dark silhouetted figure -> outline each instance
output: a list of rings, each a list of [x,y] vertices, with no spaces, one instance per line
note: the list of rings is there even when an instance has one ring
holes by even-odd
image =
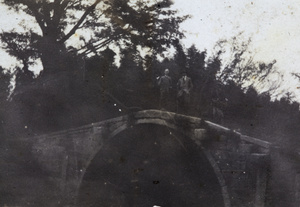
[[[178,91],[177,96],[177,112],[180,113],[188,113],[190,100],[190,91],[192,90],[193,86],[191,79],[189,78],[185,72],[183,72],[182,75],[177,84]]]
[[[172,86],[172,79],[168,76],[169,72],[169,69],[165,69],[164,74],[164,75],[158,78],[158,85],[160,88],[160,94],[159,107],[162,109],[168,109],[168,107],[170,99],[170,90]]]

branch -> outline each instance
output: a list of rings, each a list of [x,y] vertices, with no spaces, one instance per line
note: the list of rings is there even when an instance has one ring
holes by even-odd
[[[99,49],[104,46],[108,44],[115,39],[112,38],[110,38],[102,42],[97,45],[94,46],[95,49]]]
[[[85,55],[85,56],[91,53],[96,51],[102,47],[106,46],[107,45],[113,41],[115,39],[110,39],[106,40],[99,44],[95,46],[91,49],[87,49],[83,52],[79,55]]]
[[[69,3],[69,1],[65,1],[67,0],[61,2],[61,0],[55,0],[53,10],[54,12],[53,17],[54,25],[58,25],[61,18],[63,14],[63,13],[67,7]]]
[[[43,16],[32,6],[31,8],[29,4],[27,4],[27,6],[31,11],[34,15],[35,18],[41,29],[44,34],[45,31],[45,27],[43,19]]]
[[[300,73],[291,73],[291,74],[300,80]]]
[[[63,43],[71,37],[76,31],[86,18],[90,13],[94,10],[98,3],[100,3],[101,0],[96,0],[93,5],[92,5],[88,8],[87,9],[81,17],[75,26],[70,30],[68,34],[63,37],[59,42],[59,43]]]
[[[51,18],[50,14],[51,6],[48,2],[47,4],[44,0],[44,2],[42,2],[42,6],[44,15],[43,14],[44,18],[45,23],[46,22],[48,28],[51,23]]]
[[[70,5],[70,7],[74,7],[75,5],[80,4],[81,1],[79,0],[75,1],[73,1]]]
[[[85,49],[86,48],[91,47],[89,46],[93,46],[93,44],[96,44],[94,43],[99,42],[103,40],[104,39],[106,38],[101,38],[101,40],[98,39],[97,41],[95,40],[92,41],[92,40],[87,43],[86,43],[85,39],[81,39],[84,41],[85,45],[81,47],[82,48],[75,50],[78,52]],[[107,41],[107,39],[105,40],[102,42]]]
[[[86,23],[84,23],[80,26],[77,28],[80,29],[86,27],[85,25],[88,25],[86,24],[90,22],[88,21],[88,20],[84,22]],[[99,18],[105,14],[103,13],[99,14],[96,18],[97,19],[101,19]],[[91,27],[89,26],[88,26],[87,27]],[[95,24],[94,23],[94,25],[95,25]]]

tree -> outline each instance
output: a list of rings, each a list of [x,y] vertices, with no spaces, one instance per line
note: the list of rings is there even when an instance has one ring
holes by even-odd
[[[198,114],[201,109],[205,108],[204,106],[203,108],[204,101],[202,92],[204,91],[204,84],[205,86],[207,76],[206,75],[205,65],[206,51],[201,52],[194,46],[196,45],[192,45],[187,51],[187,58],[186,56],[187,62],[187,71],[191,78],[194,86],[192,91],[193,103],[194,107],[192,109],[197,110],[192,113]]]
[[[34,17],[41,31],[35,31],[31,28],[26,28],[30,31],[23,34],[12,31],[2,33],[1,38],[6,45],[5,49],[12,55],[21,60],[24,66],[22,70],[26,71],[28,67],[34,60],[40,58],[43,65],[43,74],[51,73],[61,70],[64,65],[64,57],[67,52],[72,51],[84,57],[93,54],[97,54],[108,45],[112,44],[122,47],[129,47],[138,45],[147,49],[152,54],[160,53],[169,47],[176,39],[184,37],[183,33],[179,29],[179,24],[188,17],[176,17],[176,12],[168,9],[171,4],[171,0],[162,0],[158,1],[154,4],[149,2],[139,1],[135,4],[129,0],[94,0],[93,2],[86,0],[81,1],[73,0],[4,0],[3,3],[9,6],[16,11],[22,10],[27,14]],[[88,39],[81,37],[80,38],[85,44],[79,48],[72,47],[70,38],[75,35],[77,30],[88,30],[91,34],[92,38]]]
[[[221,67],[221,61],[219,55],[216,55],[215,57],[209,58],[207,62],[207,66],[204,71],[204,77],[201,89],[199,89],[199,96],[205,112],[206,113],[211,110],[214,105],[221,100],[221,96],[223,93],[221,92],[222,88],[219,81],[217,79],[217,73],[220,71]]]
[[[37,43],[35,39],[39,36],[33,33],[31,34],[27,33],[23,34],[20,34],[13,32],[9,34],[5,33],[0,34],[0,39],[1,37],[2,42],[6,43],[6,47],[5,48],[9,55],[16,57],[23,65],[23,69],[19,68],[17,69],[18,75],[17,81],[24,82],[22,81],[26,82],[33,78],[34,76],[33,72],[29,70],[29,67],[34,61],[38,56],[38,52],[36,43]]]
[[[224,83],[226,83],[230,81],[234,81],[237,85],[243,88],[246,87],[246,88],[254,84],[255,85],[259,84],[267,79],[270,74],[274,73],[274,66],[277,60],[274,60],[270,63],[258,62],[254,61],[254,56],[250,50],[251,42],[251,38],[246,41],[240,41],[240,34],[229,40],[222,40],[218,41],[215,47],[217,52],[220,53],[220,56],[225,54],[228,56],[226,62],[224,59],[222,68],[218,74],[218,79]]]
[[[203,73],[205,66],[206,51],[201,52],[194,46],[196,45],[192,45],[187,51],[187,64],[188,72],[189,70],[192,77],[198,77],[194,79],[201,79],[201,76],[203,79]]]
[[[4,130],[6,123],[6,119],[8,115],[9,117],[9,113],[7,112],[8,106],[7,100],[10,92],[10,87],[9,89],[10,83],[10,81],[12,74],[10,74],[4,71],[3,68],[0,68],[0,136],[4,138],[3,134],[5,133]],[[2,142],[2,138],[0,141],[1,142]]]
[[[14,30],[3,32],[0,37],[4,48],[10,55],[15,57],[21,62],[17,77],[17,84],[13,98],[16,115],[23,114],[18,119],[34,128],[42,128],[38,125],[44,125],[45,130],[55,130],[68,127],[85,123],[89,122],[89,118],[77,120],[73,117],[87,116],[78,114],[84,107],[79,100],[96,107],[89,107],[96,110],[88,114],[103,114],[107,111],[105,102],[103,92],[109,93],[112,81],[107,78],[115,80],[113,69],[120,75],[122,69],[116,70],[112,62],[114,57],[109,48],[118,47],[120,51],[131,51],[126,57],[135,56],[141,63],[146,61],[140,55],[141,50],[148,53],[147,61],[166,50],[178,40],[184,36],[179,27],[180,23],[185,20],[187,16],[177,16],[176,11],[170,10],[171,0],[160,0],[153,3],[149,1],[112,0],[5,0],[2,2],[17,12],[21,11],[34,18],[35,23],[38,29],[25,24],[25,32],[21,33]],[[43,66],[41,74],[36,79],[30,68],[35,62],[40,60]],[[84,30],[90,36],[80,35]],[[73,40],[77,38],[80,45],[76,45]],[[136,72],[125,72],[132,75]],[[107,119],[107,116],[100,116]],[[133,68],[137,68],[135,64]]]
[[[179,41],[176,41],[175,47],[176,51],[174,56],[174,60],[177,65],[178,65],[180,72],[186,72],[187,61],[185,52],[182,45]]]

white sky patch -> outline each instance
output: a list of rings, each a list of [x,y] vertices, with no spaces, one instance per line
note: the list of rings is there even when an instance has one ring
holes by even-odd
[[[284,74],[285,81],[281,91],[291,90],[297,94],[297,100],[300,101],[300,96],[299,89],[294,89],[300,85],[289,73],[294,72],[300,72],[300,63],[299,59],[300,51],[300,6],[299,1],[293,0],[238,0],[213,1],[207,0],[175,0],[173,8],[178,10],[182,14],[189,14],[193,17],[182,24],[182,28],[186,31],[186,37],[183,41],[187,48],[194,44],[202,51],[207,48],[208,55],[211,55],[215,43],[221,39],[229,39],[242,31],[246,41],[250,37],[252,37],[252,46],[251,50],[255,52],[255,61],[260,61],[268,63],[276,59],[277,61],[276,66],[280,72]]]
[[[109,48],[115,52],[116,54],[114,58],[114,64],[118,67],[120,66],[121,60],[121,55],[120,48],[115,45],[111,44]]]
[[[24,33],[29,31],[29,29],[30,29],[40,34],[41,34],[41,31],[36,22],[34,18],[21,11],[17,12],[16,11],[7,9],[9,8],[0,1],[1,5],[0,6],[0,31],[3,32],[8,32],[12,30],[14,30],[14,32]],[[11,56],[6,52],[2,49],[0,47],[0,66],[4,68],[9,71],[13,72],[17,67],[21,67],[22,66],[21,62],[16,59],[15,57]]]
[[[0,50],[0,66],[4,68],[9,71],[13,71],[17,66],[20,66],[20,62],[15,58],[9,55],[9,54],[2,50]]]
[[[75,34],[74,34],[67,40],[66,44],[67,46],[71,46],[77,49],[78,49],[82,48],[85,44],[85,41],[84,43],[83,38],[86,42],[89,41],[92,37],[92,33],[89,31],[80,29],[78,30],[77,30]]]
[[[33,62],[34,63],[29,65],[29,70],[35,72],[33,73],[37,76],[43,69],[42,63],[40,58],[39,58]]]
[[[254,44],[254,49],[260,52],[260,56],[263,58],[273,59],[278,57],[276,50],[283,50],[289,46],[291,41],[294,42],[300,40],[300,22],[298,21],[300,14],[296,5],[293,0],[272,1],[268,0],[260,1],[248,1],[243,0],[237,1],[214,1],[202,0],[198,1],[192,0],[176,0],[174,8],[183,14],[191,14],[193,17],[182,24],[182,28],[187,31],[186,34],[187,38],[183,41],[188,47],[194,43],[200,50],[206,48],[210,52],[216,42],[220,39],[224,38],[229,39],[241,32],[244,32],[245,39],[252,37]],[[293,46],[292,50],[295,50],[295,46]],[[276,48],[275,52],[271,50]]]
[[[0,30],[3,31],[9,31],[13,30],[16,32],[25,33],[23,32],[28,32],[29,28],[36,32],[40,34],[41,34],[41,31],[35,20],[33,16],[28,15],[24,12],[21,11],[17,12],[13,10],[9,10],[9,7],[3,4],[1,0],[0,1]]]

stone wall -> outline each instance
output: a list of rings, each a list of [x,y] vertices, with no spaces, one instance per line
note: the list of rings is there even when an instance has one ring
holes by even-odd
[[[67,130],[37,137],[31,140],[33,144],[32,153],[42,168],[46,170],[50,174],[49,179],[58,191],[62,192],[58,202],[71,205],[75,200],[81,181],[86,170],[94,156],[109,139],[122,131],[136,124],[156,124],[165,126],[179,131],[192,139],[197,145],[201,147],[213,168],[221,186],[224,200],[224,207],[235,206],[253,206],[257,207],[268,206],[299,206],[300,196],[300,178],[299,155],[287,153],[273,146],[269,143],[261,140],[243,135],[219,125],[193,117],[186,116],[168,112],[153,110],[148,110],[109,120],[84,126],[79,128]]]

